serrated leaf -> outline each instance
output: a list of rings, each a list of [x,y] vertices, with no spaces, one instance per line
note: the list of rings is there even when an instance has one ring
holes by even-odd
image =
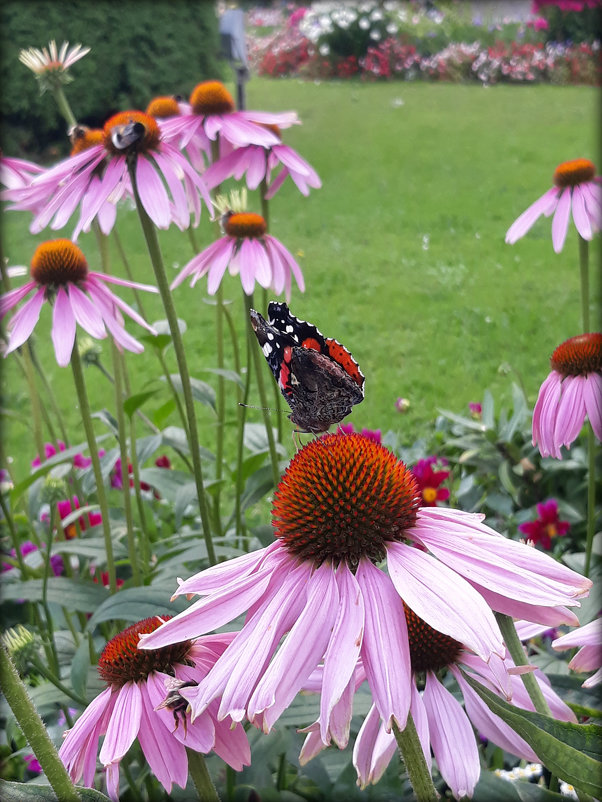
[[[550,771],[564,781],[597,798],[602,794],[601,769],[600,757],[602,756],[602,727],[592,724],[574,724],[570,722],[558,721],[548,716],[514,707],[483,686],[463,671],[464,678],[491,710],[510,726],[529,744]]]
[[[100,623],[107,621],[121,620],[133,622],[157,615],[174,615],[186,607],[185,601],[179,600],[170,603],[170,598],[174,590],[174,586],[156,584],[151,586],[128,588],[110,596],[101,603],[87,623],[86,630],[90,632]]]
[[[92,612],[107,598],[107,589],[90,581],[86,581],[75,578],[61,577],[49,577],[47,584],[47,601],[63,606],[71,611]],[[27,599],[29,601],[41,601],[43,597],[43,579],[31,579],[24,581],[3,583],[2,592],[3,600]]]
[[[207,383],[195,378],[191,378],[190,381],[192,395],[194,400],[207,406],[216,411],[215,390]],[[182,393],[182,381],[179,374],[171,374],[170,378],[177,392]],[[165,381],[165,377],[160,377]]]
[[[51,786],[47,785],[41,785],[30,783],[20,783],[9,781],[0,780],[0,792],[3,802],[59,802]],[[111,802],[109,798],[99,791],[90,788],[75,786],[81,798],[82,802]]]
[[[158,390],[153,390],[133,395],[129,397],[124,401],[123,406],[124,411],[130,419],[136,411],[145,403],[145,401],[157,394]]]

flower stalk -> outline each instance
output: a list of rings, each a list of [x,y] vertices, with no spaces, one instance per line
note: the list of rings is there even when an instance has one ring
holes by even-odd
[[[64,802],[81,802],[81,798],[62,763],[41,719],[3,644],[0,647],[0,684],[5,697],[25,737],[30,745],[58,799]]]
[[[204,758],[201,754],[187,747],[188,766],[190,775],[197,791],[200,802],[220,802],[219,796],[208,772]]]
[[[511,656],[516,666],[524,666],[529,664],[528,660],[511,616],[496,612],[495,616],[506,645]],[[534,706],[536,711],[544,715],[552,715],[549,707],[533,673],[522,673],[521,679]]]
[[[417,802],[436,802],[439,796],[433,783],[411,713],[408,713],[406,727],[402,730],[393,721],[393,731],[415,795]]]
[[[204,486],[200,454],[200,446],[189,372],[175,308],[169,286],[155,228],[143,206],[138,192],[134,162],[130,161],[128,166],[135,202],[154,272],[156,281],[164,306],[171,334],[182,384],[186,412],[196,488],[200,514],[209,562],[213,566],[216,562],[216,557],[212,537],[207,499]]]

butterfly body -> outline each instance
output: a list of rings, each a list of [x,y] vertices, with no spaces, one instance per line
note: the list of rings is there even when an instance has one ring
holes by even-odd
[[[325,337],[315,326],[292,315],[285,303],[271,302],[268,307],[268,322],[255,310],[250,311],[251,323],[259,343],[281,391],[291,408],[290,419],[301,431],[315,434],[327,431],[330,426],[339,422],[351,412],[351,408],[363,400],[365,379],[357,363],[348,350],[335,339]]]

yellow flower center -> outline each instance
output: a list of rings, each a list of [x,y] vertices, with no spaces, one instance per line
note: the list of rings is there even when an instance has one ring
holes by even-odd
[[[575,336],[565,341],[555,349],[550,361],[552,369],[564,376],[579,376],[602,371],[602,333],[588,333]]]
[[[175,98],[170,96],[161,96],[153,99],[148,105],[145,113],[155,118],[168,118],[179,114],[179,107]]]
[[[422,490],[422,498],[426,504],[430,504],[437,499],[437,490],[431,487],[427,487]]]
[[[224,225],[224,229],[227,235],[236,238],[260,238],[266,234],[267,226],[264,218],[258,214],[246,212],[229,214]]]
[[[107,643],[99,659],[98,671],[102,679],[111,685],[121,687],[127,683],[145,680],[152,671],[159,671],[173,675],[173,663],[186,663],[186,657],[191,645],[191,641],[185,641],[157,649],[143,650],[137,648],[140,634],[152,633],[163,622],[156,616],[141,621],[124,630]],[[162,620],[169,620],[170,615]]]
[[[80,248],[68,239],[58,239],[41,243],[37,248],[32,258],[30,269],[32,280],[41,285],[64,285],[81,281],[85,278],[88,272],[88,265],[83,253]]]
[[[588,159],[581,158],[560,163],[556,169],[554,175],[554,183],[557,187],[562,188],[569,186],[575,186],[579,184],[585,183],[593,180],[595,176],[595,165]]]
[[[220,81],[212,80],[199,83],[190,94],[190,102],[193,112],[200,115],[223,114],[229,113],[235,111],[235,104],[231,94]]]
[[[385,557],[385,542],[403,540],[407,529],[414,524],[420,500],[415,479],[408,468],[383,446],[359,434],[342,435],[332,434],[313,440],[295,455],[275,491],[272,516],[275,537],[279,538],[291,553],[320,564],[327,560],[335,565],[344,561],[353,569],[363,556],[377,562]]]
[[[153,117],[143,112],[132,110],[118,113],[112,116],[104,125],[104,144],[107,151],[113,155],[123,155],[134,152],[145,152],[158,149],[161,137],[159,126]]]

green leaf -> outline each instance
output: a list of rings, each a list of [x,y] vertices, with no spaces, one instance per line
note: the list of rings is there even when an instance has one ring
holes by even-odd
[[[438,408],[438,412],[445,417],[454,422],[458,423],[467,428],[479,432],[484,432],[486,428],[482,422],[473,420],[444,409]]]
[[[90,666],[90,651],[88,638],[84,636],[81,641],[73,657],[71,665],[71,683],[73,688],[76,693],[83,697],[86,695],[87,679]]]
[[[65,553],[76,554],[81,557],[100,563],[106,562],[106,549],[104,537],[89,537],[81,538],[77,537],[70,540],[53,543],[52,549],[52,553]],[[114,559],[119,560],[127,557],[127,550],[125,546],[117,541],[113,540]]]
[[[101,473],[105,483],[120,456],[120,448],[113,448],[107,452],[100,458]],[[93,468],[91,465],[81,476],[82,489],[85,495],[91,494],[96,489],[96,483]]]
[[[47,585],[47,601],[63,606],[71,611],[92,612],[97,609],[107,597],[107,589],[90,581],[86,581],[75,578],[61,577],[49,577]],[[29,601],[41,601],[43,597],[43,579],[32,579],[27,581],[9,582],[4,582],[2,589],[3,600],[27,599]]]
[[[187,605],[184,599],[179,599],[172,603],[170,598],[174,590],[173,584],[167,585],[156,584],[151,586],[128,588],[110,596],[101,603],[87,623],[86,629],[91,632],[100,622],[117,620],[136,622],[152,616],[163,615],[174,615],[184,609]]]
[[[20,783],[0,780],[0,793],[1,797],[4,802],[58,802],[57,798],[51,786],[47,785],[39,785],[31,783]],[[109,798],[101,792],[91,788],[75,786],[83,802],[111,802]]]
[[[241,510],[243,511],[254,504],[271,491],[274,485],[273,478],[272,465],[266,465],[252,474],[246,484],[241,499]]]
[[[162,351],[172,342],[172,338],[170,334],[159,334],[155,336],[150,334],[148,335],[139,335],[138,339],[154,348],[158,351]]]
[[[165,403],[155,410],[152,416],[153,423],[161,430],[167,420],[176,408],[176,400],[171,396]]]
[[[210,407],[215,411],[216,407],[215,390],[208,384],[198,379],[192,378],[190,380],[192,395],[196,401]],[[170,378],[177,392],[182,393],[182,382],[179,374],[171,374]],[[166,378],[160,377],[164,380]]]
[[[234,371],[225,369],[217,368],[205,368],[204,371],[213,373],[220,376],[226,380],[236,383],[240,388],[244,390],[245,383],[241,375]]]
[[[129,397],[124,401],[123,406],[124,411],[130,419],[136,411],[144,404],[144,402],[153,396],[158,392],[156,389],[133,395]]]
[[[512,782],[497,776],[490,771],[482,771],[480,779],[475,788],[472,799],[474,802],[561,802],[567,798],[562,795],[528,782]]]
[[[593,796],[599,798],[602,793],[600,756],[602,756],[602,727],[593,724],[583,725],[560,721],[544,715],[514,707],[483,686],[463,671],[464,678],[491,710],[516,731],[532,748],[550,771],[564,781]]]
[[[177,489],[174,502],[175,526],[177,530],[181,525],[184,513],[190,504],[197,504],[197,494],[196,483],[191,480],[186,484],[182,485]]]
[[[91,417],[102,421],[110,430],[114,435],[118,435],[118,425],[117,421],[113,415],[106,409],[103,409],[98,411],[91,414]]]
[[[142,464],[152,456],[161,446],[163,439],[161,433],[157,433],[136,440],[136,453],[139,463]]]

